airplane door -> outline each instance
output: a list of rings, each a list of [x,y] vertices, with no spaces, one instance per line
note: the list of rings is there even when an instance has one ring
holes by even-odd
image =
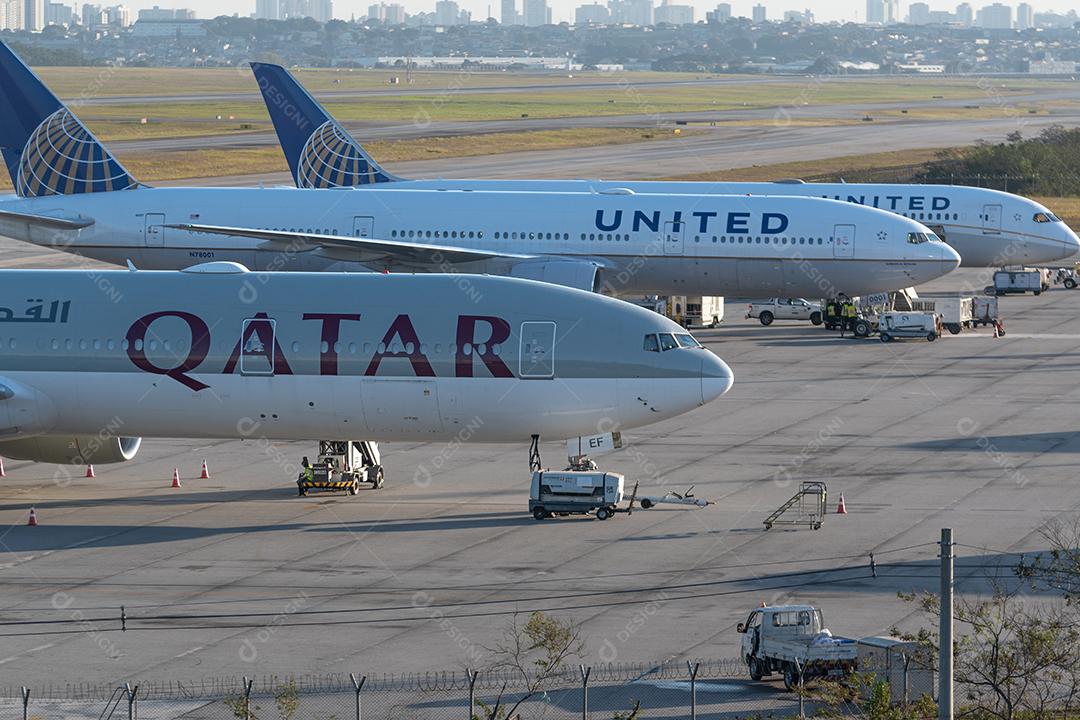
[[[239,363],[241,375],[252,376],[270,376],[274,374],[274,361],[276,326],[276,320],[265,318],[253,318],[243,320],[240,348],[240,356]]]
[[[439,407],[436,381],[423,379],[368,378],[360,385],[363,410],[369,430],[382,434],[390,433],[419,438],[444,429]]]
[[[983,234],[997,234],[1001,232],[1002,206],[997,204],[983,206]]]
[[[373,230],[374,218],[369,216],[356,216],[353,220],[353,232],[351,236],[361,238],[368,238],[372,237]]]
[[[683,255],[683,243],[684,227],[683,223],[667,222],[664,225],[664,253],[672,255]]]
[[[519,370],[519,377],[523,379],[548,379],[553,378],[555,365],[555,346],[556,322],[523,322],[521,326],[520,341]]]
[[[852,225],[834,225],[833,239],[834,257],[854,257],[854,248],[855,232],[856,226]]]
[[[165,215],[162,213],[147,213],[144,217],[144,245],[147,247],[164,247],[164,231]]]

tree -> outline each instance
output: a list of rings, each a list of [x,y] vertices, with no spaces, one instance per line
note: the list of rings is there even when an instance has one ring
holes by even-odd
[[[524,690],[520,698],[506,710],[501,710],[505,683],[493,709],[481,704],[485,720],[497,720],[501,718],[514,718],[517,710],[524,702],[546,691],[563,672],[567,662],[581,657],[585,645],[580,637],[580,630],[574,622],[551,617],[539,611],[530,614],[523,625],[516,613],[504,629],[502,640],[492,648],[485,648],[495,660],[488,670],[507,672]]]
[[[958,598],[953,614],[958,627],[954,643],[954,677],[961,690],[957,698],[968,707],[966,711],[1001,720],[1014,720],[1019,717],[1041,718],[1076,709],[1080,686],[1076,683],[1080,675],[1080,634],[1070,607],[1028,600],[995,580],[988,598]],[[918,604],[928,616],[940,617],[939,597],[933,593],[901,594],[901,598]],[[938,638],[936,631],[922,629],[906,638],[919,642],[937,658]]]
[[[1080,518],[1070,523],[1055,520],[1040,531],[1049,546],[1049,554],[1037,556],[1029,564],[1022,558],[1016,570],[1018,576],[1060,592],[1068,602],[1073,603],[1080,597]]]

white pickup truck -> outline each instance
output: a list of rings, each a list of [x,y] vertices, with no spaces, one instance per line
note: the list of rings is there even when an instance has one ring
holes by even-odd
[[[762,606],[752,611],[745,622],[738,625],[737,629],[742,635],[741,656],[748,666],[751,679],[757,681],[773,673],[781,673],[786,688],[790,690],[799,685],[801,679],[809,679],[825,676],[845,676],[856,669],[858,652],[856,641],[833,636],[824,627],[821,610],[809,605]]]
[[[801,298],[774,298],[763,302],[752,302],[748,307],[746,318],[757,318],[762,325],[769,325],[775,320],[794,320],[809,321],[814,325],[821,325],[823,320],[820,303],[807,301]]]

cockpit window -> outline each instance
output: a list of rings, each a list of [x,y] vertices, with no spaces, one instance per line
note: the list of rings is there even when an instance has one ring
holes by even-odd
[[[1039,223],[1043,223],[1060,222],[1060,218],[1049,212],[1037,212],[1033,218],[1034,222]]]
[[[658,340],[656,334],[647,334],[644,338],[644,350],[650,352],[660,352]]]
[[[686,348],[697,348],[702,346],[690,334],[677,334],[675,337],[681,347]]]
[[[912,232],[907,235],[907,241],[912,244],[919,244],[929,242],[941,242],[940,238],[936,235],[932,233]]]
[[[668,333],[663,333],[659,335],[661,351],[666,351],[675,349],[679,346],[673,335]]]

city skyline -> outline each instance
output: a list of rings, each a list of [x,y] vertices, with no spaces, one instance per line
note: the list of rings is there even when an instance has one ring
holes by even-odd
[[[727,0],[735,17],[752,17],[752,7],[759,4],[766,6],[768,20],[781,20],[785,12],[810,10],[817,22],[846,21],[867,22],[865,0],[840,6],[832,0],[785,0],[781,1]],[[180,6],[192,8],[200,18],[209,18],[224,14],[252,15],[255,9],[253,0],[177,0]],[[481,21],[487,17],[501,18],[502,0],[456,0],[461,9],[471,14],[472,21]],[[371,0],[333,0],[333,18],[345,20],[366,17]],[[552,22],[574,22],[576,8],[594,0],[548,0]],[[1049,12],[1066,13],[1076,5],[1068,0],[1036,0],[1026,3],[1033,6],[1036,13]],[[706,13],[714,11],[719,3],[715,0],[671,0],[672,4],[693,6],[695,20],[705,20]],[[435,0],[392,0],[404,7],[409,14],[435,12]],[[954,11],[960,0],[923,0],[934,11]],[[135,10],[148,9],[156,5],[172,6],[162,0],[133,0],[124,4]],[[900,20],[906,19],[911,5],[919,3],[900,1],[898,10]],[[1001,0],[1003,4],[1011,7],[1015,18],[1017,6],[1024,4],[1024,0]],[[976,0],[970,3],[976,10],[997,0]],[[516,0],[517,13],[523,13],[523,0]],[[663,0],[655,0],[654,5],[660,5]]]

